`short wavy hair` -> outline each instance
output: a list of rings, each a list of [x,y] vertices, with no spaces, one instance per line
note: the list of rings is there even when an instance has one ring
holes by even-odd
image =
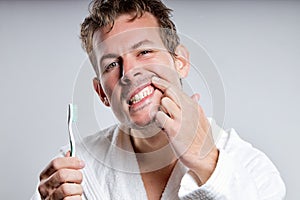
[[[81,25],[81,30],[80,37],[82,42],[82,46],[89,55],[92,64],[94,68],[96,68],[95,64],[92,59],[93,55],[93,36],[98,29],[109,25],[112,30],[116,18],[123,14],[132,14],[133,16],[132,20],[141,17],[145,12],[149,12],[156,18],[159,25],[161,29],[160,35],[165,46],[171,55],[175,56],[175,50],[179,43],[179,38],[177,34],[176,27],[170,18],[173,16],[171,14],[172,10],[164,5],[160,0],[93,0],[89,6],[89,15],[86,17]]]

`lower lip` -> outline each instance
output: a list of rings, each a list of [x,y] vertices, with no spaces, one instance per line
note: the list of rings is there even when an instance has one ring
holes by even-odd
[[[146,97],[142,99],[142,100],[136,103],[129,106],[129,111],[133,112],[137,112],[137,111],[141,110],[150,104],[151,103],[146,101],[148,100],[154,95],[155,89],[154,89],[152,93]]]

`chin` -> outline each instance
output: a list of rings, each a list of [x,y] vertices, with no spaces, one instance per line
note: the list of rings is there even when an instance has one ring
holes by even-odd
[[[151,119],[149,115],[143,118],[135,119],[131,119],[130,126],[131,128],[138,129],[144,129],[150,126],[155,123],[154,121],[154,117],[152,118]]]
[[[137,121],[130,123],[129,128],[136,130],[133,135],[134,137],[143,138],[150,138],[154,136],[161,131],[161,129],[157,124],[154,119],[150,119],[150,120]]]
[[[137,137],[142,138],[147,138],[151,137],[155,135],[161,131],[161,129],[155,121],[155,115],[158,110],[157,106],[154,111],[155,113],[152,115],[150,115],[150,113],[151,109],[144,109],[140,112],[130,115],[131,114],[127,115],[126,119],[120,120],[121,123],[127,127],[134,130],[137,130],[134,135]],[[152,109],[153,111],[153,106]]]

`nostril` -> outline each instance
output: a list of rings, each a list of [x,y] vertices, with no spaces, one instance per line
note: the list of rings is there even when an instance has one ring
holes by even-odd
[[[142,76],[143,75],[143,71],[142,73],[141,71],[136,69],[132,69],[132,70],[126,73],[125,73],[122,75],[120,80],[121,84],[126,85],[130,84],[131,83],[135,81],[138,76]]]
[[[128,75],[127,77],[126,75],[122,77],[120,82],[124,85],[126,85],[130,83],[130,78],[129,80]]]
[[[133,76],[135,77],[141,75],[143,73],[139,72],[136,72]]]

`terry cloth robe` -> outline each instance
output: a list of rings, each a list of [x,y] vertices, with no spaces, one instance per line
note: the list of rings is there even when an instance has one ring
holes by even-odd
[[[205,184],[198,186],[196,182],[188,172],[188,170],[179,160],[175,166],[163,193],[161,199],[164,200],[189,199],[218,200],[259,200],[268,199],[273,200],[280,199],[284,199],[285,193],[285,186],[277,169],[265,154],[255,148],[250,144],[241,139],[233,128],[227,132],[220,128],[212,121],[212,131],[216,145],[219,150],[219,156],[216,168],[210,178]],[[82,185],[84,192],[82,198],[92,200],[141,200],[148,199],[146,193],[139,170],[137,160],[128,134],[120,134],[119,127],[116,125],[85,138],[77,144],[77,149],[76,156],[85,161],[86,164],[83,170],[83,180]],[[69,147],[66,146],[62,148],[60,156],[63,156],[67,152]],[[41,199],[37,190],[32,199],[35,200]]]

